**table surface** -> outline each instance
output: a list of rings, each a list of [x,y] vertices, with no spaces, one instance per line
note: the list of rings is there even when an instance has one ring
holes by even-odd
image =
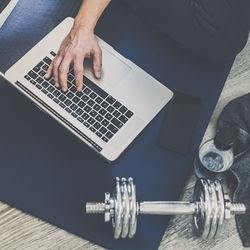
[[[3,203],[0,203],[0,249],[87,249],[102,249],[102,248],[87,241],[24,213]],[[203,241],[194,237],[190,225],[191,217],[180,216],[173,217],[168,227],[160,245],[160,249],[215,249],[219,248],[236,249],[243,249],[242,245],[236,230],[235,223],[233,219],[226,223],[223,234],[218,239],[210,241]],[[210,122],[206,133],[204,139],[212,136],[214,131],[216,120],[222,109],[230,100],[247,92],[250,84],[250,38],[246,47],[237,57],[215,110]],[[191,199],[195,181],[195,177],[191,175],[184,189],[181,199],[186,200]]]

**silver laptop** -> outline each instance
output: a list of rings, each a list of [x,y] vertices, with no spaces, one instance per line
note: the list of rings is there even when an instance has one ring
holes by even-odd
[[[4,0],[3,3],[0,4],[0,28],[1,28],[11,13],[15,7],[19,0]]]
[[[45,111],[59,122],[85,143],[108,160],[112,161],[116,160],[119,156],[145,127],[170,100],[174,94],[171,91],[132,62],[124,57],[113,49],[109,44],[97,37],[100,46],[103,52],[103,72],[102,77],[99,81],[94,77],[91,65],[85,65],[84,80],[84,87],[81,92],[77,92],[74,83],[74,73],[72,68],[68,75],[68,83],[69,89],[67,93],[63,93],[54,87],[54,79],[45,80],[44,76],[62,41],[71,29],[74,19],[72,18],[67,18],[61,23],[33,48],[6,72],[4,76],[8,81],[29,98],[41,109]]]

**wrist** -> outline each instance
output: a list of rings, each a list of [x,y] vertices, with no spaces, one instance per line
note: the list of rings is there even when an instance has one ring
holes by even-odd
[[[72,29],[73,30],[77,32],[81,31],[82,32],[90,34],[93,34],[94,32],[94,30],[95,26],[87,23],[88,22],[84,22],[82,19],[80,23],[78,20],[75,20],[74,23],[74,25]]]

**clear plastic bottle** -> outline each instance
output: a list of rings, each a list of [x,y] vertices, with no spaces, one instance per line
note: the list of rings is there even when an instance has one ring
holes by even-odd
[[[204,168],[205,167],[208,170],[214,172],[223,172],[227,170],[232,166],[234,159],[233,149],[231,146],[230,148],[225,150],[219,149],[215,146],[214,139],[211,139],[202,144],[199,150],[199,158],[200,162]]]

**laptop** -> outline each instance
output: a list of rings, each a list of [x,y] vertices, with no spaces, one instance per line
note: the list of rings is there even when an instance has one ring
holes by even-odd
[[[12,11],[15,7],[19,0],[1,0],[0,7],[0,28],[1,28],[11,13]]]
[[[97,37],[96,38],[103,52],[103,70],[101,79],[96,79],[93,74],[91,62],[87,62],[85,66],[83,85],[83,89],[80,93],[76,90],[75,83],[74,72],[71,67],[68,77],[68,86],[69,90],[65,93],[55,87],[53,77],[47,81],[44,76],[48,68],[56,54],[62,41],[69,32],[73,25],[74,19],[69,17],[63,21],[33,48],[9,69],[3,76],[7,81],[35,103],[36,106],[50,115],[82,141],[102,156],[109,161],[115,161],[136,137],[171,99],[173,95],[172,91],[170,90],[139,67],[116,51],[108,44],[101,39]]]

